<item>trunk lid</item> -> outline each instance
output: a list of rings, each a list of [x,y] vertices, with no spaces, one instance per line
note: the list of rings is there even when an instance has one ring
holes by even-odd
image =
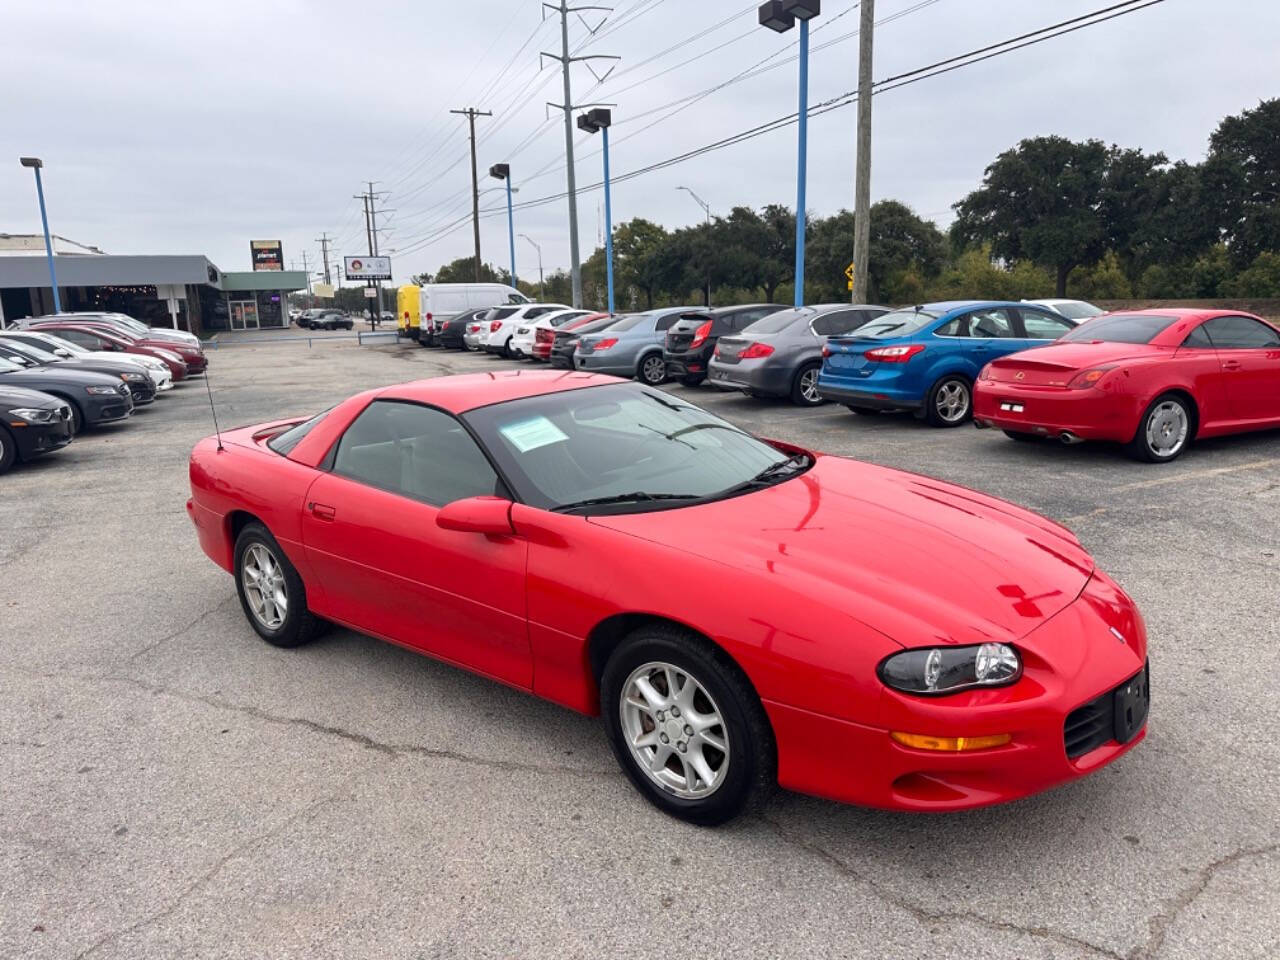
[[[1171,348],[1155,347],[1150,345],[1092,341],[1056,343],[1019,352],[992,361],[988,366],[988,380],[995,382],[1032,386],[1065,387],[1079,373],[1090,369],[1149,357],[1156,353],[1169,353]]]

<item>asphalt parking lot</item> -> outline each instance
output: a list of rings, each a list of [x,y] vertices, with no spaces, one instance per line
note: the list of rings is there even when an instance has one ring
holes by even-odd
[[[668,819],[644,802],[615,766],[599,723],[370,638],[339,630],[293,652],[263,644],[242,618],[231,579],[202,555],[185,514],[187,453],[211,428],[204,383],[188,382],[125,424],[85,436],[60,453],[13,470],[0,485],[0,833],[0,957],[469,958],[473,957],[1272,958],[1280,954],[1280,593],[1280,433],[1202,442],[1173,464],[1147,467],[1105,447],[1017,444],[992,431],[930,429],[905,416],[856,417],[838,406],[806,410],[706,389],[670,388],[757,433],[963,483],[1020,503],[1067,524],[1143,609],[1151,640],[1153,702],[1147,742],[1112,766],[1076,784],[1004,807],[951,816],[890,815],[784,793],[766,814],[709,831]],[[318,410],[366,386],[511,365],[488,357],[340,339],[213,350],[210,380],[223,427]]]

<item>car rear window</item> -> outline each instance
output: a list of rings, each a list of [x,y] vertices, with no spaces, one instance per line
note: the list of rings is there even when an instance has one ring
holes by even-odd
[[[609,327],[611,332],[624,332],[636,327],[650,314],[634,314],[623,317]]]
[[[788,328],[802,318],[808,318],[814,311],[807,309],[798,310],[792,309],[779,311],[766,316],[749,325],[744,332],[749,332],[753,334],[770,334],[780,332]]]
[[[901,310],[884,314],[858,328],[851,336],[861,339],[887,339],[908,336],[917,332],[938,318],[938,314],[922,310]]]
[[[326,417],[332,408],[330,408],[312,418],[286,430],[267,441],[267,446],[275,452],[286,457],[307,435],[318,424]]]
[[[1101,341],[1136,344],[1147,344],[1177,320],[1176,316],[1141,314],[1113,314],[1085,322],[1059,339],[1063,341]]]

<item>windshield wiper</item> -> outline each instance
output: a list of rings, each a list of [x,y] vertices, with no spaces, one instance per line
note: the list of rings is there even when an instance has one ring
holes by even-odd
[[[638,502],[679,500],[683,501],[700,500],[702,496],[691,494],[653,493],[642,491],[625,493],[586,499],[556,506],[551,508],[552,512],[567,512],[575,509],[593,506]]]
[[[786,459],[770,465],[751,478],[724,490],[714,495],[714,499],[721,499],[735,494],[767,485],[779,478],[791,475],[799,470],[808,466],[811,458],[806,454],[794,454]]]

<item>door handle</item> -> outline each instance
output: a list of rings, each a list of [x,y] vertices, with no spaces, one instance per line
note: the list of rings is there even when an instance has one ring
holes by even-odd
[[[333,521],[336,515],[336,511],[334,507],[314,502],[308,502],[307,507],[308,511],[319,520],[328,521]]]
[[[1239,361],[1233,360],[1225,360],[1222,365],[1224,370],[1235,370],[1240,369],[1241,365]]]

